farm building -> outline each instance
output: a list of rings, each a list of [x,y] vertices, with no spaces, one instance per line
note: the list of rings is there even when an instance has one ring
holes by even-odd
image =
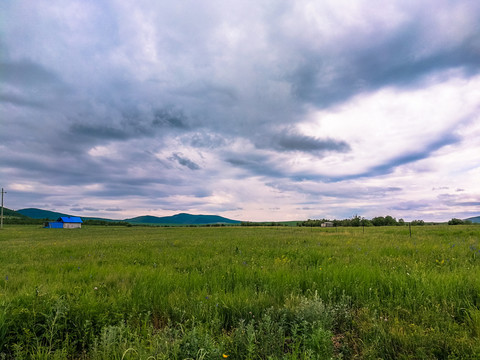
[[[333,222],[323,222],[322,224],[321,222],[321,227],[333,227]]]
[[[45,223],[45,228],[66,228],[70,229],[75,228],[81,228],[81,226],[83,222],[80,217],[59,217],[56,222],[51,222]]]

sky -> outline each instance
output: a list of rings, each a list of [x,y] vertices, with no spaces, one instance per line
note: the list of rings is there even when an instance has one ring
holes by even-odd
[[[156,1],[152,0],[4,0],[0,2],[0,186],[6,189],[5,206],[11,209],[34,207],[77,215],[121,219],[142,215],[169,216],[180,212],[220,215],[237,220],[270,221],[387,216],[410,220],[443,221],[480,215],[480,2],[476,0],[357,0]]]

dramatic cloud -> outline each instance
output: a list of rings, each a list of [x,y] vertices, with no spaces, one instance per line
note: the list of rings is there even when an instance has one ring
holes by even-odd
[[[200,169],[199,165],[189,159],[184,157],[180,154],[178,153],[174,153],[170,159],[173,160],[177,161],[179,164],[188,168],[191,170],[196,170]]]
[[[339,141],[327,138],[328,139],[318,139],[318,138],[305,135],[294,132],[283,132],[279,134],[271,134],[271,138],[266,142],[271,141],[271,145],[275,150],[282,151],[296,151],[309,152],[321,154],[328,151],[337,152],[346,152],[350,150],[349,145],[344,141]],[[262,145],[258,143],[257,147],[262,147]]]
[[[468,0],[429,0],[420,2],[384,1],[250,1],[234,2],[202,1],[162,2],[147,0],[131,3],[115,0],[101,1],[6,1],[0,5],[2,16],[0,28],[0,185],[8,190],[7,208],[39,207],[88,216],[123,218],[144,214],[170,215],[176,212],[213,213],[244,220],[278,220],[335,217],[391,215],[403,219],[445,220],[479,215],[480,189],[480,165],[477,160],[480,149],[480,2]]]

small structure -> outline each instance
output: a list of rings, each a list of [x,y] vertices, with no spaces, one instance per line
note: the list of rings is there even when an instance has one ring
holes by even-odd
[[[322,224],[321,222],[321,227],[333,227],[334,223],[333,225],[333,222],[323,222]]]
[[[80,217],[71,217],[65,216],[67,217],[62,217],[58,218],[56,222],[49,222],[45,223],[45,228],[63,228],[67,229],[80,228],[83,222]]]

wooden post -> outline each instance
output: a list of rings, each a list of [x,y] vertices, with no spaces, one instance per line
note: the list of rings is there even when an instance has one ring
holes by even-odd
[[[412,236],[411,227],[411,223],[409,223],[409,229],[410,239]]]
[[[1,192],[1,202],[0,219],[0,229],[3,229],[3,213],[4,205],[4,194],[6,193],[2,187]]]

